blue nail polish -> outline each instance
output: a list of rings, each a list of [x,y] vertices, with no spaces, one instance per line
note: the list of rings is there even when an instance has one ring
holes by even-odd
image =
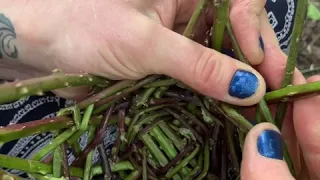
[[[259,40],[261,49],[264,51],[264,43],[262,37],[260,35]]]
[[[229,88],[229,92],[230,96],[231,96],[243,99],[252,96],[256,91],[258,87],[259,83],[258,79],[253,73],[243,70],[237,70],[234,75],[231,81]]]
[[[269,158],[277,159],[282,160],[283,158],[282,148],[281,135],[277,132],[273,130],[265,130],[259,135],[257,143],[257,148],[259,153],[263,156]]]

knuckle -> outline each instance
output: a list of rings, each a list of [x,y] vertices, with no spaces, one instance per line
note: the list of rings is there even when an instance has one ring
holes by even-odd
[[[214,84],[218,84],[223,82],[223,76],[221,70],[222,63],[218,58],[216,54],[209,50],[208,50],[201,53],[195,64],[193,74],[194,81],[205,91],[206,91],[213,86],[210,85]]]

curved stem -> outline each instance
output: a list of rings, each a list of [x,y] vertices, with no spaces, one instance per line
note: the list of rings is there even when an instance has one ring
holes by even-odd
[[[78,86],[83,86],[98,85],[96,84],[103,85],[108,85],[110,82],[105,79],[87,74],[53,74],[53,75],[37,78],[26,80],[15,82],[4,84],[0,86],[0,104],[11,102],[19,99],[23,97],[34,95],[41,95],[45,92],[57,89]]]

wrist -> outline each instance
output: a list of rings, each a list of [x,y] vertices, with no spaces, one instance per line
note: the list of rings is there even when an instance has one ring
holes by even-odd
[[[19,64],[37,69],[40,71],[52,71],[53,63],[55,62],[48,60],[53,57],[52,43],[54,45],[54,39],[57,32],[57,20],[55,16],[57,17],[57,12],[52,11],[51,1],[35,0],[32,1],[28,0],[12,0],[8,2],[0,0],[0,26],[6,28],[0,31],[4,35],[0,37],[0,53],[3,55],[0,61],[4,61],[7,65],[9,60],[11,65],[13,63],[16,69]]]

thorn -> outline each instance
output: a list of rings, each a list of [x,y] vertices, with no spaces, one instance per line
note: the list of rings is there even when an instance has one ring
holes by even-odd
[[[22,93],[20,94],[27,94],[29,91],[27,87],[22,87],[20,92]]]

